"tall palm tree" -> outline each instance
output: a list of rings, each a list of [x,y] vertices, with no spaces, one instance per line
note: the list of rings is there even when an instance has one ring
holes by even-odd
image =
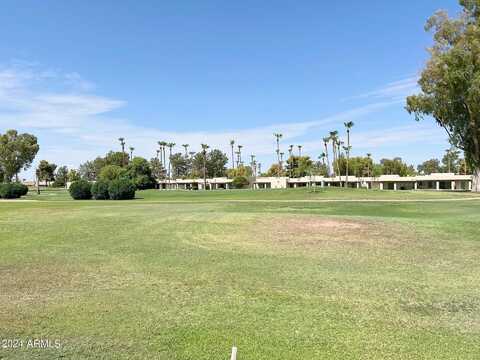
[[[133,147],[129,147],[130,153],[130,159],[133,159],[133,151],[136,149]]]
[[[339,157],[343,156],[343,152],[341,151],[343,148],[344,142],[339,139],[338,138],[337,145],[337,156]]]
[[[201,144],[203,159],[203,174],[204,186],[204,190],[206,190],[206,165],[207,155],[207,151],[209,147],[207,144]]]
[[[255,155],[253,154],[251,154],[251,164],[252,176],[255,177],[256,175],[256,171],[255,167],[256,167]]]
[[[450,173],[452,170],[452,160],[457,159],[458,159],[459,153],[459,152],[456,148],[452,146],[452,147],[446,150],[445,149],[446,154],[447,164],[448,173]]]
[[[340,165],[340,159],[343,155],[341,151],[341,150],[343,146],[344,142],[339,139],[337,141],[337,169],[339,176],[341,176]],[[342,182],[340,182],[340,185],[342,185]]]
[[[332,145],[332,150],[333,158],[332,162],[333,176],[335,177],[337,175],[335,167],[336,162],[337,158],[336,153],[338,137],[338,131],[335,130],[330,132],[329,140],[331,141]]]
[[[346,181],[346,186],[348,187],[348,157],[346,157],[347,162],[346,163],[346,176],[347,174]],[[350,153],[351,147],[350,145],[350,147],[346,146],[342,146],[342,149],[346,152],[344,153],[348,155],[349,151]],[[343,144],[343,142],[340,143]],[[354,174],[353,174],[354,176],[356,175]]]
[[[171,165],[172,151],[173,147],[177,144],[173,143],[168,143],[167,146],[169,149],[169,156],[168,171],[168,175],[171,180],[171,177],[173,169],[172,170]]]
[[[351,129],[354,125],[355,124],[351,121],[347,122],[345,122],[344,125],[346,129],[347,135],[347,140],[346,159],[346,186],[348,189],[348,185],[349,181],[348,179],[349,173],[349,160],[351,147],[350,144],[350,133]]]
[[[325,166],[325,160],[326,156],[325,152],[322,152],[318,158],[318,159],[322,161],[322,165]]]
[[[372,154],[371,153],[367,153],[368,162],[367,163],[367,176],[370,177],[371,177],[371,171],[370,167],[371,157]]]
[[[283,160],[284,152],[280,152],[280,169],[283,169]]]
[[[261,163],[259,163],[257,164],[258,168],[258,173],[260,177],[261,175]]]
[[[237,151],[235,151],[235,155],[236,167],[238,168],[240,164],[239,163],[239,152]]]
[[[241,151],[241,149],[244,147],[241,145],[237,145],[238,150],[237,155],[238,153],[238,164],[242,164]]]
[[[185,158],[189,157],[188,156],[188,150],[189,144],[182,144],[182,148],[183,146],[185,150]]]
[[[294,145],[290,145],[288,149],[289,155],[290,158],[293,154],[293,151]]]
[[[232,156],[231,161],[232,159],[232,169],[236,168],[235,167],[234,149],[235,141],[234,139],[230,140],[231,152]]]
[[[276,151],[277,155],[277,160],[280,166],[280,159],[279,155],[280,151],[279,146],[280,139],[284,136],[280,133],[274,133],[274,137],[276,138],[276,143],[277,147]]]
[[[122,151],[122,166],[125,166],[125,139],[122,137],[121,137],[118,139],[121,145]]]
[[[330,176],[330,169],[328,153],[328,143],[330,142],[330,138],[328,137],[324,137],[323,140],[325,152],[326,161],[327,165],[327,176]]]
[[[167,142],[163,141],[159,141],[158,143],[160,147],[161,154],[161,163],[164,168],[166,168],[166,156],[165,151],[167,144]]]
[[[163,141],[157,141],[158,146],[157,155],[157,159],[159,154],[160,154],[160,165],[161,163],[163,167]]]
[[[301,145],[296,146],[298,147],[299,157],[303,156],[301,155],[302,147],[304,146]]]

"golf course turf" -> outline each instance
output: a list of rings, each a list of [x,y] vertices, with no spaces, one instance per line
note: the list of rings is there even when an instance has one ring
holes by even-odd
[[[472,193],[350,190],[342,189],[291,189],[255,191],[140,191],[134,201],[72,201],[65,190],[45,191],[38,195],[31,192],[23,201],[0,201],[0,339],[46,339],[60,342],[60,347],[0,347],[0,359],[222,359],[228,359],[231,346],[238,346],[238,359],[479,359],[480,353],[480,197]]]

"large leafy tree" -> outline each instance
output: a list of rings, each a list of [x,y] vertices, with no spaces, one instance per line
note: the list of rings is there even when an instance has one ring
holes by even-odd
[[[166,171],[162,164],[161,160],[157,157],[156,158],[152,158],[150,161],[150,166],[152,170],[152,174],[157,180],[164,179],[166,175]],[[161,151],[159,149],[159,155]]]
[[[125,161],[129,161],[128,155],[121,152],[110,151],[103,157],[99,156],[92,161],[88,161],[80,165],[79,171],[81,178],[86,180],[93,181],[100,177],[103,167],[111,165],[120,167],[124,166]]]
[[[446,130],[452,145],[464,151],[468,162],[474,170],[474,178],[472,191],[480,192],[480,0],[460,0],[460,4],[463,8],[462,15],[458,18],[450,18],[444,11],[439,11],[430,18],[425,26],[427,31],[434,30],[434,45],[429,49],[430,58],[420,77],[419,84],[421,88],[421,93],[407,98],[407,111],[414,114],[417,120],[427,116],[432,116],[440,126]]]
[[[267,170],[266,175],[268,177],[282,177],[287,175],[284,169],[278,164],[275,163],[270,166],[271,167]]]
[[[214,149],[208,153],[207,162],[208,175],[212,177],[222,177],[226,175],[226,166],[228,162],[228,156],[219,149]]]
[[[367,156],[368,157],[353,157],[349,158],[348,163],[349,174],[358,177],[362,177],[369,176],[373,167],[373,162],[371,158]],[[347,171],[347,160],[345,156],[341,156],[335,162],[334,166],[339,169],[340,175],[342,176],[346,175]]]
[[[380,159],[381,170],[381,174],[386,175],[391,175],[410,176],[415,175],[415,170],[412,165],[408,165],[404,163],[402,159],[398,157],[392,159]],[[374,167],[374,173],[378,173]]]
[[[129,156],[123,152],[117,152],[111,151],[106,154],[106,155],[104,159],[105,165],[112,165],[123,166],[129,162]]]
[[[452,147],[452,148],[446,150],[446,152],[442,159],[442,162],[444,170],[445,171],[449,173],[458,171],[460,158],[459,157],[460,153],[456,148]]]
[[[295,177],[301,177],[312,174],[313,163],[309,156],[297,156],[293,155],[288,158],[287,163],[287,172],[290,176]]]
[[[74,169],[70,169],[68,173],[68,181],[71,182],[77,181],[81,179],[80,173],[76,170]]]
[[[118,165],[107,165],[102,168],[102,169],[99,174],[98,173],[97,179],[104,181],[110,181],[118,179],[127,177],[126,173],[126,169],[125,169]]]
[[[55,171],[57,167],[57,165],[53,163],[50,163],[46,160],[41,160],[38,166],[37,170],[37,174],[38,180],[46,182],[47,186],[50,181],[54,181],[55,179]]]
[[[68,174],[69,172],[67,166],[61,166],[57,168],[55,175],[55,180],[53,184],[54,187],[65,187],[67,184],[68,178]]]
[[[18,174],[21,170],[25,170],[29,168],[39,150],[39,146],[37,142],[37,138],[33,135],[26,133],[20,134],[15,130],[9,130],[4,134],[0,134],[0,164],[1,172],[5,181],[11,181],[14,176],[18,179]]]
[[[150,164],[145,158],[139,157],[134,157],[128,164],[126,173],[127,177],[131,179],[134,183],[138,189],[146,189],[155,187],[155,179],[152,173],[152,168],[151,170]]]
[[[208,152],[206,148],[204,151],[198,153],[194,156],[192,161],[193,171],[194,176],[203,176],[203,168],[205,164],[206,177],[222,177],[226,175],[226,166],[228,162],[228,156],[220,150],[214,149]]]
[[[422,174],[429,175],[433,173],[439,173],[443,170],[442,169],[440,165],[440,161],[437,159],[433,158],[433,159],[428,160],[417,166],[417,168],[418,172]]]
[[[311,174],[315,176],[324,176],[324,177],[328,176],[328,171],[326,163],[325,163],[322,161],[317,161],[313,163],[311,171]]]
[[[170,158],[170,162],[171,162],[174,175],[175,178],[184,178],[188,177],[191,172],[191,165],[192,161],[189,157],[185,156],[181,153],[174,153]]]
[[[242,177],[247,178],[252,176],[253,174],[252,168],[249,166],[241,165],[237,166],[239,167],[233,168],[227,171],[227,176],[230,178]]]
[[[78,171],[79,174],[81,178],[90,181],[94,181],[99,173],[96,172],[94,161],[86,161],[86,162],[80,165]]]

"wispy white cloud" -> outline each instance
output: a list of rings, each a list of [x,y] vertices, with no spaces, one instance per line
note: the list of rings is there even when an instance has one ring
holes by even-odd
[[[344,99],[344,100],[377,99],[375,100],[384,99],[382,100],[388,99],[392,101],[403,101],[406,96],[419,92],[418,77],[408,77],[403,79],[393,82],[387,84],[371,91],[367,91],[367,92]]]

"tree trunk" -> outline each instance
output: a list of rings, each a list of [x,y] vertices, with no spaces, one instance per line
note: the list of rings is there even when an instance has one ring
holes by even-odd
[[[472,190],[472,192],[480,192],[480,168],[476,168],[473,173]]]

